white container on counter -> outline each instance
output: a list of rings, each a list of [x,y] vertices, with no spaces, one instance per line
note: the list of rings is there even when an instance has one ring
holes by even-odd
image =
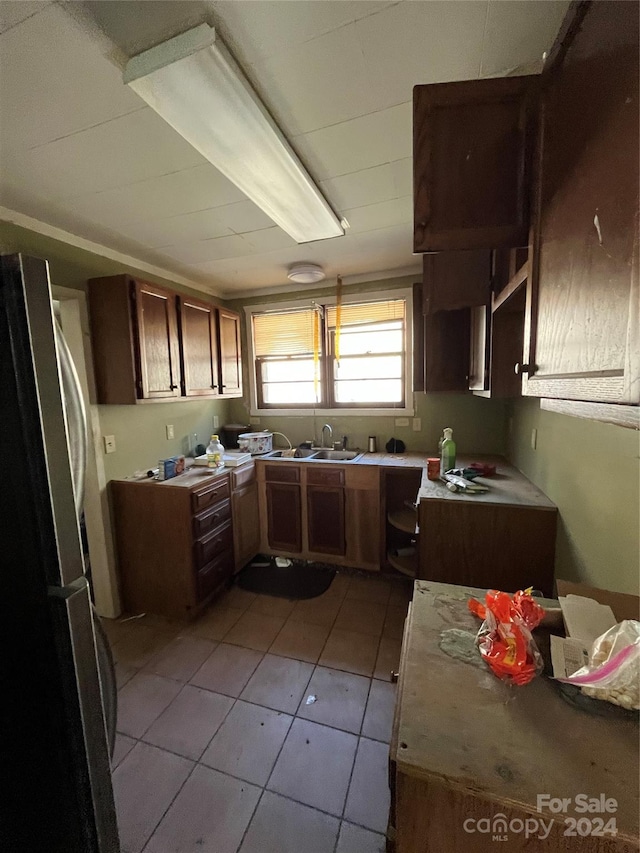
[[[269,431],[265,430],[264,431],[243,433],[238,436],[238,445],[240,450],[248,452],[252,455],[264,454],[272,451],[273,433]]]

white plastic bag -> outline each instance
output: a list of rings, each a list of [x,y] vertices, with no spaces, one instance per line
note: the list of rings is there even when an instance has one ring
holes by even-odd
[[[565,679],[560,677],[559,681],[579,686],[586,695],[616,704],[626,709],[640,709],[640,621],[625,620],[607,631],[594,641],[589,656],[589,663]]]

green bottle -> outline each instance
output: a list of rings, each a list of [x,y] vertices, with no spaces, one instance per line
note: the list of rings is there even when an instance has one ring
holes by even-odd
[[[456,445],[453,439],[453,430],[447,427],[444,431],[444,439],[442,445],[440,460],[440,472],[441,476],[448,471],[455,467],[456,459]]]

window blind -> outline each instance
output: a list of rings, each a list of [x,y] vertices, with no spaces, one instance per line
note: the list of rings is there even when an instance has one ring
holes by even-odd
[[[313,354],[314,350],[314,318],[315,312],[312,308],[304,310],[253,315],[253,328],[255,357],[262,357],[278,355],[283,356]]]
[[[361,304],[342,304],[340,322],[342,328],[351,325],[397,320],[404,320],[405,314],[405,301],[400,299]],[[335,328],[337,321],[337,306],[329,306],[327,310],[327,324],[329,328]]]

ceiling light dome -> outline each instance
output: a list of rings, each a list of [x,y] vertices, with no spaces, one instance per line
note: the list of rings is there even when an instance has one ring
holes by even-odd
[[[294,282],[302,284],[311,284],[322,280],[326,277],[323,268],[317,264],[305,263],[300,263],[292,266],[289,270],[287,275],[288,279]]]

